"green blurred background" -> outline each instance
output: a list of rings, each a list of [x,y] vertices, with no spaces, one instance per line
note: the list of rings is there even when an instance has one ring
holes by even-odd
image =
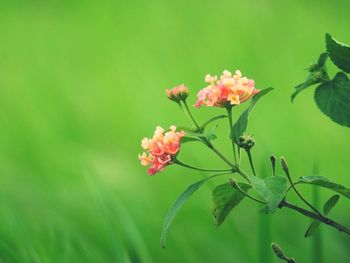
[[[303,239],[304,232],[310,220],[292,212],[281,210],[271,217],[258,215],[259,206],[247,200],[243,201],[220,228],[214,227],[210,212],[211,188],[229,178],[222,178],[211,182],[197,192],[179,214],[170,230],[166,251],[160,248],[159,240],[163,219],[170,204],[189,183],[203,178],[204,174],[170,166],[162,173],[150,178],[137,159],[142,138],[153,134],[155,126],[186,125],[186,120],[174,103],[166,99],[164,90],[184,82],[191,90],[190,104],[194,103],[196,92],[203,87],[205,73],[220,74],[223,69],[234,70],[238,68],[247,76],[256,80],[256,88],[275,87],[275,91],[262,100],[253,113],[249,127],[257,142],[254,153],[259,173],[269,175],[269,154],[286,155],[293,177],[312,174],[315,165],[321,175],[349,185],[349,130],[333,123],[317,109],[312,97],[312,89],[305,91],[292,105],[289,97],[294,86],[306,77],[305,67],[324,51],[324,33],[328,32],[345,43],[350,43],[349,26],[350,1],[268,1],[258,0],[236,1],[184,1],[140,1],[0,1],[0,262],[263,262],[278,262],[270,251],[270,241],[277,242],[292,256],[301,262],[313,262],[313,239]],[[323,262],[348,262],[350,238],[328,227],[322,227]],[[198,166],[223,167],[224,163],[200,146],[187,144],[182,148],[181,159]],[[350,221],[349,202],[341,197],[339,206],[332,212],[332,217],[345,224]],[[224,153],[231,154],[227,139],[227,123],[221,121],[218,130],[220,137],[215,143]],[[221,109],[193,110],[200,123],[219,113]],[[311,187],[299,187],[311,199]],[[321,191],[322,202],[332,194],[327,191]]]

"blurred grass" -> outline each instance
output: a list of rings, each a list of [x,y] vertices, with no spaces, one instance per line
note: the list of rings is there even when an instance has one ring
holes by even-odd
[[[218,74],[223,70],[240,68],[245,75],[255,79],[258,88],[272,86],[276,90],[258,105],[252,116],[249,131],[253,133],[257,142],[254,158],[260,168],[267,162],[270,153],[287,156],[294,177],[312,173],[313,162],[320,163],[320,173],[349,186],[348,168],[349,130],[334,124],[319,112],[312,98],[312,90],[305,91],[292,106],[289,99],[293,87],[304,79],[306,73],[303,69],[324,50],[324,32],[348,44],[349,1],[222,1],[98,1],[0,1],[0,8],[0,212],[0,262],[245,262],[258,262],[258,207],[246,199],[221,228],[214,228],[210,215],[210,184],[197,193],[185,207],[170,230],[167,251],[160,250],[159,239],[163,217],[174,198],[191,182],[204,175],[171,166],[163,173],[150,179],[138,162],[139,142],[142,137],[151,135],[155,126],[184,125],[185,121],[176,107],[164,98],[164,89],[183,83],[191,87],[193,104],[195,93],[204,85],[203,78],[206,73]],[[272,217],[271,238],[301,262],[309,262],[312,256],[311,241],[302,238],[309,220],[288,211],[280,211]],[[348,261],[350,239],[324,226],[323,239],[326,248],[324,262],[331,262],[335,254],[339,263]],[[199,146],[182,148],[181,159],[200,165],[210,162],[214,168],[223,164]],[[349,222],[348,203],[341,199],[339,207],[331,213],[342,222]],[[226,138],[226,123],[222,123],[218,131],[221,137],[216,143],[225,153],[231,153]],[[201,122],[221,111],[216,109],[203,109],[194,113]],[[309,197],[313,196],[309,188],[303,187]],[[320,195],[321,199],[329,196],[327,192]]]

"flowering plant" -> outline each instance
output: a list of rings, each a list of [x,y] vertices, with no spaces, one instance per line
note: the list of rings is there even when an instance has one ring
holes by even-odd
[[[272,88],[256,89],[254,80],[243,77],[239,69],[233,74],[226,69],[220,77],[208,75],[204,79],[209,85],[198,92],[197,100],[193,106],[197,108],[204,106],[221,108],[226,111],[225,114],[213,117],[201,125],[195,119],[187,103],[189,90],[184,84],[166,91],[167,97],[178,104],[186,116],[191,128],[182,128],[179,132],[176,127],[172,126],[166,131],[160,127],[156,128],[154,135],[151,139],[145,137],[142,141],[142,148],[147,151],[138,156],[142,165],[149,166],[148,170],[149,176],[160,172],[166,167],[173,164],[200,171],[212,173],[205,178],[190,185],[177,199],[170,208],[165,219],[161,236],[161,245],[165,248],[165,241],[168,230],[177,213],[192,194],[208,181],[219,176],[236,175],[236,177],[228,178],[227,182],[214,188],[212,194],[212,215],[216,225],[221,225],[233,209],[245,198],[249,199],[262,205],[260,212],[266,214],[271,214],[282,208],[290,209],[314,220],[306,231],[305,236],[311,236],[322,223],[350,235],[350,229],[327,216],[337,203],[341,195],[350,199],[350,189],[321,176],[306,176],[293,180],[285,157],[280,157],[280,164],[285,176],[276,175],[276,159],[274,155],[270,156],[272,176],[265,178],[260,177],[256,172],[251,152],[255,144],[254,138],[246,133],[249,117],[257,102],[272,90]],[[193,166],[180,161],[177,157],[182,144],[194,141],[201,142],[206,146],[224,162],[228,168],[220,169],[209,169]],[[230,143],[232,147],[232,158],[226,156],[218,149],[214,145],[212,141],[216,137],[213,132],[207,130],[208,125],[221,119],[228,119]],[[297,184],[305,184],[329,189],[337,193],[329,198],[325,203],[322,212],[309,202],[298,189]],[[324,66],[324,57],[313,67],[312,75],[317,71],[318,79],[298,87],[292,98],[309,84],[325,80],[327,85],[335,85],[334,81],[324,77],[328,75]],[[291,203],[287,199],[288,191],[294,191],[306,207],[301,207]],[[251,170],[250,174],[241,168],[241,158],[242,152],[246,154]],[[243,103],[247,104],[246,108],[240,116],[234,122],[232,112],[237,107],[244,107]],[[277,256],[289,262],[295,262],[286,257],[278,246],[274,243],[273,248]],[[337,85],[347,89],[348,101],[350,97],[350,80],[346,82],[336,82]],[[347,47],[348,53],[347,61],[350,61],[350,47]],[[332,57],[333,51],[328,51],[327,55]],[[349,73],[349,69],[347,65],[344,70]],[[345,115],[349,117],[349,110]]]

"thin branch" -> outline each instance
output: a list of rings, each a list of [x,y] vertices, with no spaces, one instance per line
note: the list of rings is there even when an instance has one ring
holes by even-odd
[[[279,206],[279,208],[287,207],[288,208],[298,212],[310,218],[317,220],[334,228],[335,228],[341,232],[343,232],[349,235],[350,235],[350,229],[338,223],[333,220],[326,217],[322,215],[321,216],[316,213],[310,211],[303,208],[301,208],[293,204],[289,203],[285,200],[282,200]]]
[[[304,198],[296,188],[294,184],[290,175],[288,166],[285,159],[282,156],[281,161],[282,167],[285,173],[290,184],[294,191],[303,202],[308,206],[316,213],[320,216],[323,217],[323,215],[310,203]]]
[[[234,158],[235,163],[237,166],[237,158],[236,154],[235,143],[233,139],[231,137],[233,133],[233,129],[232,112],[232,106],[230,106],[226,108],[227,110],[229,122],[230,128],[230,139],[232,143],[232,147]]]
[[[226,172],[230,171],[232,172],[235,170],[231,169],[210,169],[195,167],[184,163],[177,159],[175,159],[174,162],[174,164],[178,164],[179,165],[187,168],[196,170],[200,171],[211,172]]]
[[[250,166],[254,175],[255,177],[256,175],[256,174],[253,162],[251,153],[250,149],[246,149],[246,151],[249,161]]]

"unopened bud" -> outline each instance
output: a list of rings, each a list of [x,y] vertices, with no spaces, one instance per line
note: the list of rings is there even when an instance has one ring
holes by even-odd
[[[276,256],[281,259],[285,259],[286,257],[283,250],[275,243],[273,243],[272,242],[271,247]]]
[[[241,148],[243,148],[247,150],[251,149],[255,144],[255,141],[252,136],[248,134],[249,135],[244,135],[239,137],[236,141],[236,144]]]
[[[285,173],[289,174],[289,170],[288,165],[285,158],[283,157],[281,157],[281,163],[282,169],[283,169]]]
[[[275,155],[271,155],[270,158],[271,162],[274,167],[276,160],[276,159]]]
[[[166,94],[169,99],[174,101],[178,103],[181,101],[185,101],[187,98],[189,94],[189,91],[187,87],[183,84],[181,85],[180,85],[171,89],[166,90]]]
[[[237,181],[235,179],[231,178],[230,177],[230,182],[231,186],[235,188],[237,184]]]
[[[287,257],[281,247],[279,247],[276,243],[272,243],[271,246],[273,251],[278,258],[282,259],[288,263],[296,263],[295,259],[293,258],[291,258]]]
[[[272,166],[273,174],[275,177],[275,168],[276,164],[275,166],[276,162],[276,157],[273,155],[271,155],[270,158]]]

